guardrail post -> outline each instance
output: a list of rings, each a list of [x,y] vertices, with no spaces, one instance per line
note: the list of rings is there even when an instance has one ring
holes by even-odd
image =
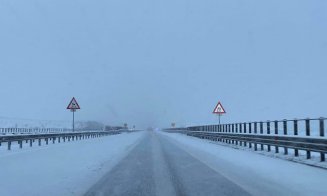
[[[298,135],[298,120],[296,119],[294,119],[294,135]],[[294,153],[297,158],[299,155],[298,149],[294,149]]]
[[[270,121],[267,121],[266,125],[267,123],[267,134],[270,134]]]
[[[53,139],[52,137],[53,144],[55,144],[55,138],[56,140],[55,136]]]
[[[32,147],[33,141],[34,140],[30,139],[30,147]]]
[[[38,145],[41,146],[41,139],[39,137],[38,141]]]
[[[242,123],[239,123],[239,133],[242,133]],[[241,141],[239,141],[239,145],[242,146],[243,142]]]
[[[270,121],[267,121],[267,134],[270,134]],[[268,149],[268,152],[272,151],[271,150],[271,146],[269,145],[267,145]]]
[[[19,146],[19,148],[22,149],[23,145],[22,147],[23,143],[23,141],[21,139],[19,142],[18,140]]]
[[[322,116],[319,120],[319,124],[320,128],[319,127],[320,132],[319,130],[319,136],[324,137],[325,133],[324,123],[324,119]]]
[[[48,138],[44,139],[46,140],[46,145],[48,145]]]
[[[324,127],[324,118],[321,117],[319,120],[319,125],[320,129],[319,127],[320,132],[319,130],[320,134],[318,134],[322,137],[324,137],[325,128]],[[325,161],[325,153],[323,152],[320,153],[321,162]]]
[[[310,119],[306,119],[305,121],[306,127],[306,136],[310,136]],[[310,151],[306,151],[307,157],[307,159],[310,159],[311,157],[311,152]]]
[[[277,119],[274,123],[275,130],[275,134],[278,135],[278,130],[279,132],[278,127],[278,122]]]
[[[238,133],[238,124],[235,124],[235,132]]]
[[[283,121],[283,129],[284,135],[287,135],[287,129],[288,131],[287,125],[287,121],[285,118]],[[288,153],[288,148],[286,147],[284,147],[284,154],[287,155]]]
[[[257,122],[254,122],[254,133],[257,134]]]
[[[8,150],[11,150],[11,141],[8,141]]]
[[[254,122],[254,134],[257,134],[257,122]],[[254,150],[257,151],[257,143],[254,143]]]
[[[276,121],[278,120],[274,121],[275,133],[277,136],[278,134],[278,121]],[[275,149],[275,153],[279,153],[279,148],[276,144]]]
[[[243,133],[247,133],[247,126],[246,128],[247,123],[243,123],[243,127],[244,129]],[[247,146],[247,142],[245,140],[243,143],[245,147]]]
[[[60,141],[61,137],[59,135],[58,139],[58,143],[62,142]]]
[[[252,122],[248,123],[249,129],[249,134],[253,133],[252,132],[252,123],[250,123]],[[249,142],[249,148],[252,148],[252,144],[253,143]]]
[[[260,134],[263,134],[263,122],[260,122]],[[265,145],[261,144],[261,150],[264,150],[264,146]]]

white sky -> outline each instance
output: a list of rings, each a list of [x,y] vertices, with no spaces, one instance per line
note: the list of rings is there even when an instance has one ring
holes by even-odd
[[[326,116],[327,106],[326,78],[327,64],[327,0],[277,0],[273,1],[259,0],[138,0],[4,0],[0,0],[0,115],[18,118],[61,120],[71,120],[71,114],[65,108],[74,95],[82,108],[75,116],[80,120],[98,120],[110,124],[135,123],[138,127],[157,126],[170,126],[170,122],[177,122],[176,126],[193,124],[217,122],[217,118],[211,114],[219,99],[228,113],[221,120],[226,122]]]

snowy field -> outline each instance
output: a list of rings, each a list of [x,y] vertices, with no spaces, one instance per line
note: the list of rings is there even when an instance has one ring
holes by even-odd
[[[278,193],[278,195],[289,195],[289,193],[296,193],[296,195],[327,195],[327,188],[326,184],[327,174],[327,170],[296,163],[271,157],[264,156],[260,154],[249,151],[239,150],[226,146],[218,145],[210,141],[187,136],[177,133],[172,133],[158,132],[168,138],[182,149],[211,168],[223,175],[246,190],[253,195],[270,195],[267,193]]]
[[[107,172],[121,160],[144,136],[144,132],[138,132],[134,133],[123,133],[123,134],[84,140],[65,143],[44,145],[40,147],[35,145],[31,148],[27,147],[22,149],[14,148],[10,151],[5,150],[5,148],[1,148],[0,153],[0,171],[1,175],[0,186],[0,195],[13,195],[17,196],[24,195],[31,195],[35,196],[42,195],[56,196],[75,195],[81,195],[87,191],[92,185],[100,179],[103,174]]]

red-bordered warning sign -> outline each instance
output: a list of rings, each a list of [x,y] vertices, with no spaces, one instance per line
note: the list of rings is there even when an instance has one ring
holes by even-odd
[[[226,110],[225,110],[220,102],[219,101],[213,112],[215,114],[219,114],[219,115],[227,113],[226,112]]]
[[[80,107],[75,98],[73,97],[71,101],[67,107],[67,109],[74,110],[80,109]]]

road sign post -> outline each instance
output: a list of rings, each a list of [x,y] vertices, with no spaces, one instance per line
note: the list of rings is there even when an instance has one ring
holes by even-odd
[[[215,108],[213,112],[213,114],[214,114],[218,115],[219,121],[219,126],[221,123],[221,116],[226,113],[226,112],[221,103],[219,101]]]
[[[67,105],[67,109],[69,109],[73,114],[73,123],[72,125],[73,129],[73,133],[75,130],[75,124],[74,126],[75,122],[75,117],[74,112],[75,114],[76,110],[80,109],[80,107],[75,98],[73,97],[68,106]]]

